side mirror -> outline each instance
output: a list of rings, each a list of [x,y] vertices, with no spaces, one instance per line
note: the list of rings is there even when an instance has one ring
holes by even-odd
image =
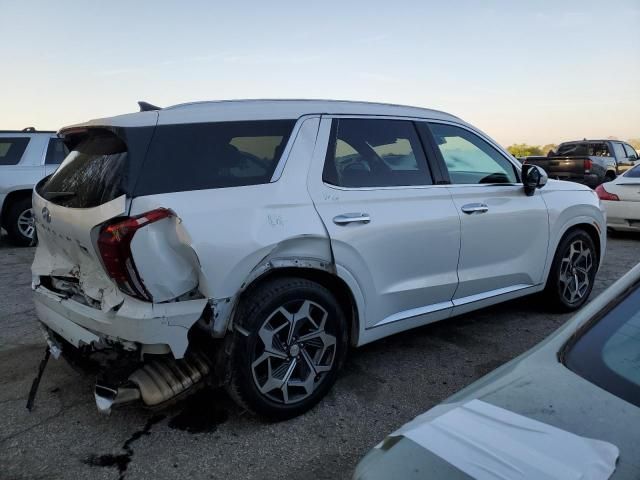
[[[541,188],[547,183],[548,177],[547,173],[540,166],[529,164],[524,164],[522,167],[522,179],[526,196],[532,196],[537,188]]]

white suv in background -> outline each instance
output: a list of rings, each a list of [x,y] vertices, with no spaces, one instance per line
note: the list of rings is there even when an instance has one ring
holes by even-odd
[[[143,111],[64,128],[60,133],[71,151],[56,173],[36,186],[33,199],[39,243],[32,268],[37,313],[57,351],[94,357],[107,376],[96,385],[97,407],[107,411],[114,404],[140,400],[147,406],[161,405],[206,383],[225,384],[236,401],[255,412],[278,419],[300,414],[315,404],[331,388],[350,345],[356,347],[389,335],[511,299],[544,291],[549,304],[569,311],[585,304],[606,248],[605,219],[595,192],[579,184],[549,180],[538,166],[521,165],[490,138],[457,117],[437,111],[393,105],[335,101],[262,101],[195,102],[162,109],[142,103]]]
[[[30,245],[34,230],[31,206],[32,189],[39,180],[53,172],[65,157],[68,152],[62,140],[58,138],[54,131],[37,131],[31,127],[18,131],[0,130],[0,227],[4,227],[7,232],[11,242],[20,246]]]

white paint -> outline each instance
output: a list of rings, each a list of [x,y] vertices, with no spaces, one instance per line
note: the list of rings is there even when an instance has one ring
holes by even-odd
[[[585,438],[476,399],[453,409],[424,423],[414,424],[393,434],[404,436],[435,454],[472,477],[479,480],[511,479],[552,480],[601,480],[609,478],[614,471],[619,452],[617,447],[607,442]]]

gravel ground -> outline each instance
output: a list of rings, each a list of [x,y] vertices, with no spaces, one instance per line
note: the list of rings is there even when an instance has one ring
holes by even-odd
[[[256,419],[235,407],[222,391],[207,391],[168,410],[153,413],[136,407],[120,408],[107,417],[97,413],[92,396],[93,379],[78,373],[63,362],[51,359],[41,384],[34,411],[25,410],[26,396],[45,347],[37,324],[31,299],[29,267],[34,249],[13,249],[0,239],[0,436],[0,477],[7,479],[30,478],[248,478],[329,479],[349,478],[357,461],[385,435],[483,375],[533,346],[567,320],[569,316],[548,314],[536,299],[522,299],[391,337],[352,351],[340,378],[330,394],[311,412],[288,422],[270,423]],[[599,293],[640,260],[640,234],[611,236],[605,262],[597,278],[594,294]]]

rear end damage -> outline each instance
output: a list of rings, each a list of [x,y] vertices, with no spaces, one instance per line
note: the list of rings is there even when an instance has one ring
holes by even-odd
[[[198,259],[179,217],[169,209],[159,208],[131,217],[127,215],[131,204],[124,185],[117,185],[118,177],[112,170],[126,170],[129,153],[123,141],[101,130],[98,134],[84,132],[67,159],[53,176],[37,185],[33,195],[34,213],[39,242],[32,268],[35,308],[52,349],[68,358],[81,358],[97,366],[96,402],[100,410],[108,412],[112,405],[140,400],[146,406],[157,407],[195,390],[210,377],[212,360],[202,352],[211,346],[196,348],[207,340],[206,329],[198,328],[212,318],[212,313],[206,292],[200,291],[205,284]],[[111,171],[104,173],[103,162],[110,163]],[[202,337],[203,341],[191,341],[190,336]],[[91,188],[86,187],[87,182],[96,184]]]

